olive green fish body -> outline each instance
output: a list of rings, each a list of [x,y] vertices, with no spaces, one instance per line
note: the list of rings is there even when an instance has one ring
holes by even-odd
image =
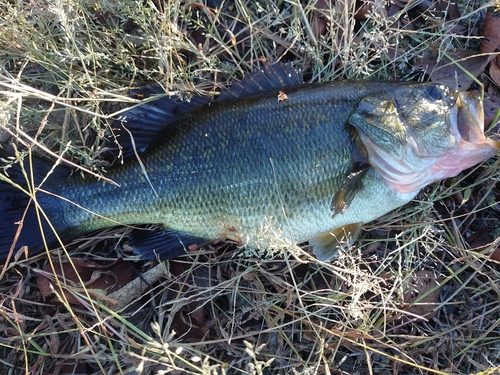
[[[162,224],[164,232],[141,231],[129,241],[147,258],[157,253],[163,259],[179,253],[165,247],[187,249],[203,240],[226,238],[254,247],[277,247],[309,241],[318,259],[329,260],[340,246],[355,237],[361,224],[371,221],[410,201],[422,187],[434,181],[451,176],[496,154],[499,144],[483,136],[481,120],[482,109],[478,97],[457,93],[431,83],[363,82],[340,82],[279,87],[239,97],[211,102],[181,114],[168,123],[144,153],[140,151],[122,165],[112,168],[107,175],[118,186],[86,176],[66,176],[59,171],[46,179],[37,195],[38,203],[57,233],[66,239],[100,228],[116,225]],[[11,227],[0,232],[0,253],[8,254],[15,219],[11,188],[0,184],[0,208],[9,213],[5,222]],[[132,116],[129,124],[147,125],[147,110],[144,118]],[[21,233],[19,246],[25,244],[36,248],[35,241]],[[162,109],[150,106],[154,118],[162,117]]]
[[[168,128],[164,140],[140,157],[146,171],[134,159],[113,170],[106,176],[116,182],[119,187],[89,178],[76,178],[68,183],[56,180],[49,188],[75,204],[65,203],[71,213],[72,231],[81,233],[115,224],[136,224],[159,223],[169,228],[204,238],[234,237],[254,244],[266,232],[282,235],[289,242],[302,242],[316,234],[332,228],[334,221],[329,207],[333,196],[360,158],[364,157],[353,139],[352,132],[345,124],[362,91],[354,87],[324,84],[292,88],[287,92],[288,100],[277,102],[278,91],[204,106],[182,118]]]

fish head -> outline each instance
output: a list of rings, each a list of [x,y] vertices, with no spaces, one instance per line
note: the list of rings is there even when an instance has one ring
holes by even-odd
[[[402,84],[390,90],[380,92],[375,95],[369,95],[361,100],[349,121],[357,130],[361,142],[366,151],[370,165],[382,176],[391,187],[402,193],[415,193],[430,183],[455,176],[462,171],[488,159],[500,151],[500,142],[484,136],[484,118],[482,102],[477,92],[458,92],[444,86],[431,84]]]

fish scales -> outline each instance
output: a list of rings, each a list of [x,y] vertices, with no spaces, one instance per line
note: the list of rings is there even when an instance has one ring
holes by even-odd
[[[352,162],[352,149],[356,146],[346,127],[335,125],[345,123],[356,99],[354,89],[346,95],[344,88],[334,87],[332,95],[325,95],[325,84],[314,87],[301,87],[288,93],[289,101],[277,102],[277,93],[273,92],[263,95],[204,106],[182,118],[166,132],[165,140],[141,157],[154,190],[149,184],[138,163],[127,163],[110,171],[107,177],[118,183],[119,187],[85,177],[76,179],[71,185],[57,180],[48,186],[49,190],[56,192],[78,205],[67,204],[64,216],[78,234],[111,225],[110,221],[91,213],[97,213],[123,224],[135,224],[160,223],[169,228],[185,231],[207,238],[218,238],[225,228],[249,227],[259,229],[266,217],[275,219],[282,229],[285,224],[284,211],[290,220],[308,209],[307,204],[322,199],[328,207],[333,193],[342,183]],[[334,91],[342,92],[350,101],[345,100]]]
[[[171,103],[161,101],[131,110],[124,126],[147,126],[161,123],[145,151],[139,150],[140,164],[135,155],[106,174],[119,186],[78,174],[70,175],[66,168],[58,167],[43,183],[37,194],[37,201],[58,234],[66,241],[84,233],[115,225],[162,224],[162,231],[137,230],[132,232],[129,242],[137,253],[146,258],[172,258],[208,240],[227,238],[249,246],[264,248],[285,246],[309,241],[318,259],[329,260],[339,248],[352,243],[362,225],[412,200],[422,187],[434,181],[453,176],[463,170],[495,155],[499,148],[498,142],[483,136],[480,100],[472,94],[462,94],[434,84],[365,81],[269,87],[261,92],[246,92],[243,80],[239,96],[202,104],[191,110],[185,105],[174,110],[163,108]],[[4,212],[0,234],[0,257],[9,254],[17,226],[29,199],[18,197],[19,191],[0,180],[0,208]],[[34,252],[44,249],[32,206],[27,215],[16,248],[26,245]],[[34,159],[38,185],[52,166]],[[21,185],[23,176],[18,169],[12,167],[9,177]],[[47,223],[42,224],[50,243],[56,239]],[[281,83],[284,76],[274,77],[272,69],[261,74]]]

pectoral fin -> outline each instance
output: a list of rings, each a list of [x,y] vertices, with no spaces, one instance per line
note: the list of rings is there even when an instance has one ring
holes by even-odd
[[[363,187],[362,183],[362,179],[368,169],[367,167],[364,168],[352,173],[348,176],[343,184],[333,197],[330,207],[333,217],[345,211],[348,207],[350,203],[355,196]]]
[[[133,230],[129,237],[129,246],[131,246],[135,254],[139,255],[144,259],[155,259],[166,260],[175,258],[181,255],[186,254],[208,243],[209,241],[181,232],[168,229],[164,230],[146,230]]]
[[[339,248],[344,248],[351,245],[360,233],[362,223],[354,223],[339,227],[320,234],[308,241],[313,247],[313,252],[319,261],[327,261],[333,258],[338,252]]]

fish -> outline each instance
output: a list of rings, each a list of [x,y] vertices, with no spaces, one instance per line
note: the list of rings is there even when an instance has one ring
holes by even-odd
[[[364,225],[412,201],[425,186],[456,175],[499,154],[500,142],[485,136],[482,103],[478,92],[461,92],[433,83],[382,81],[339,81],[306,84],[291,64],[266,65],[249,74],[213,99],[197,96],[184,100],[167,96],[161,87],[147,86],[131,93],[132,97],[145,99],[116,119],[116,133],[125,161],[109,169],[106,177],[114,183],[73,172],[67,166],[30,155],[21,160],[7,156],[3,146],[3,167],[0,176],[0,258],[8,261],[21,248],[32,254],[63,244],[87,233],[122,224],[131,228],[127,244],[143,259],[171,259],[190,252],[214,240],[225,239],[256,249],[282,249],[307,242],[318,260],[329,261],[343,248],[352,245]]]

